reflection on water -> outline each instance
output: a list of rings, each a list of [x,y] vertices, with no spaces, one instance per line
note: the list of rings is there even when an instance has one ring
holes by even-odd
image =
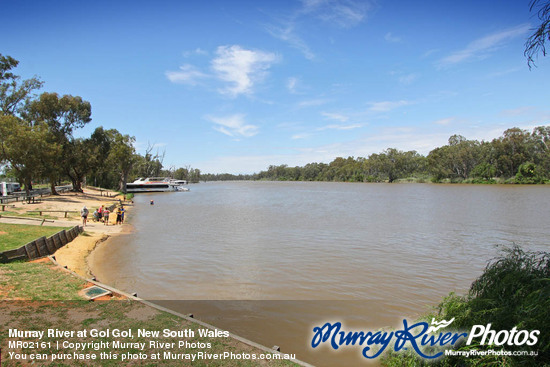
[[[285,353],[297,353],[299,358],[318,365],[337,365],[359,356],[359,351],[344,354],[309,350],[312,327],[324,321],[340,321],[355,324],[362,330],[399,325],[404,317],[411,318],[423,312],[451,291],[465,292],[472,280],[481,273],[487,261],[498,254],[497,245],[521,244],[530,249],[544,250],[550,233],[547,222],[550,200],[545,186],[484,186],[464,185],[231,182],[193,185],[190,192],[136,195],[130,222],[136,227],[135,233],[116,238],[95,251],[91,260],[93,270],[100,280],[127,291],[137,291],[141,298],[161,300],[255,300],[263,302],[242,303],[214,302],[205,304],[171,303],[173,307],[265,345],[280,345]],[[156,202],[154,206],[146,204],[152,199]],[[306,302],[272,302],[281,300]]]

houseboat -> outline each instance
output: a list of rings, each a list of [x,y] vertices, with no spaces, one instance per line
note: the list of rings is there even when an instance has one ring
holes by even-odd
[[[160,192],[177,191],[180,185],[175,183],[169,178],[153,177],[148,178],[139,178],[135,181],[131,183],[127,183],[126,188],[127,193],[151,192]]]

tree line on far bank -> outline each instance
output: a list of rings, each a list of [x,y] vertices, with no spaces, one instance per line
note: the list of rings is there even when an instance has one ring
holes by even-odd
[[[423,182],[511,183],[528,184],[547,183],[550,179],[550,126],[535,127],[532,132],[517,128],[512,128],[505,131],[501,137],[488,141],[469,140],[459,134],[449,137],[448,144],[434,149],[426,156],[421,155],[415,151],[402,151],[395,148],[389,148],[378,154],[372,154],[366,158],[360,157],[337,158],[329,163],[310,163],[303,166],[290,167],[286,165],[270,165],[267,170],[251,175],[211,174],[202,174],[202,180],[261,180],[306,181],[369,182],[393,182],[400,180]]]
[[[44,83],[35,77],[23,81],[11,71],[19,64],[13,57],[0,55],[0,171],[4,171],[5,176],[14,178],[28,190],[32,189],[32,183],[45,182],[50,184],[52,193],[56,194],[55,185],[67,180],[71,181],[74,191],[82,191],[82,186],[85,181],[89,184],[101,187],[125,191],[126,183],[134,177],[170,176],[198,183],[200,171],[190,167],[167,170],[163,170],[162,161],[164,154],[152,153],[152,146],[148,147],[144,156],[136,153],[134,137],[114,129],[106,129],[99,127],[87,138],[74,138],[73,132],[91,122],[91,104],[80,97],[47,92],[36,96],[35,92],[41,88]]]

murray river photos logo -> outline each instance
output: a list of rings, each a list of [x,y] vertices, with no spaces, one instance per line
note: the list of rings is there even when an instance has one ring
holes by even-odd
[[[477,345],[514,346],[533,346],[538,342],[539,330],[530,331],[513,329],[496,331],[491,329],[491,324],[483,325],[474,325],[469,332],[447,332],[443,330],[451,325],[455,318],[448,321],[444,320],[438,322],[433,318],[431,324],[420,322],[411,324],[404,318],[402,330],[388,331],[344,331],[340,322],[326,323],[322,326],[313,327],[314,334],[311,343],[312,348],[316,348],[325,343],[335,350],[348,346],[360,347],[362,356],[369,359],[373,359],[379,356],[391,346],[397,352],[411,348],[421,357],[428,359],[437,359],[445,353],[437,347],[452,347],[460,341],[465,341],[466,345],[471,345],[475,338]],[[437,350],[432,354],[425,352],[426,347],[436,347],[430,350]]]

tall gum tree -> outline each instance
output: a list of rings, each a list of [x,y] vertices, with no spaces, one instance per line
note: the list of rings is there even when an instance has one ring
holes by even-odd
[[[80,144],[74,142],[73,131],[84,126],[91,121],[91,104],[83,99],[79,96],[65,95],[61,97],[56,93],[51,93],[45,92],[40,95],[38,99],[34,100],[27,104],[22,116],[32,124],[45,123],[48,127],[51,134],[51,143],[60,145],[62,148],[61,153],[51,161],[45,162],[48,172],[52,194],[57,194],[55,187],[56,182],[65,174],[71,171],[71,166],[74,161],[74,157],[75,151],[70,151]],[[73,190],[82,191],[81,186],[81,179],[73,180]],[[84,162],[86,166],[89,163]],[[80,176],[76,175],[71,178]]]
[[[42,172],[39,162],[49,154],[41,154],[40,149],[44,147],[48,138],[47,129],[42,125],[32,126],[26,121],[20,118],[20,113],[24,107],[34,95],[34,91],[42,87],[42,82],[36,77],[27,80],[23,80],[11,71],[20,63],[12,57],[0,55],[0,164],[5,164],[15,172],[18,180],[25,185],[25,190],[29,192],[33,178],[40,176]],[[49,151],[54,153],[59,150],[53,145]]]

